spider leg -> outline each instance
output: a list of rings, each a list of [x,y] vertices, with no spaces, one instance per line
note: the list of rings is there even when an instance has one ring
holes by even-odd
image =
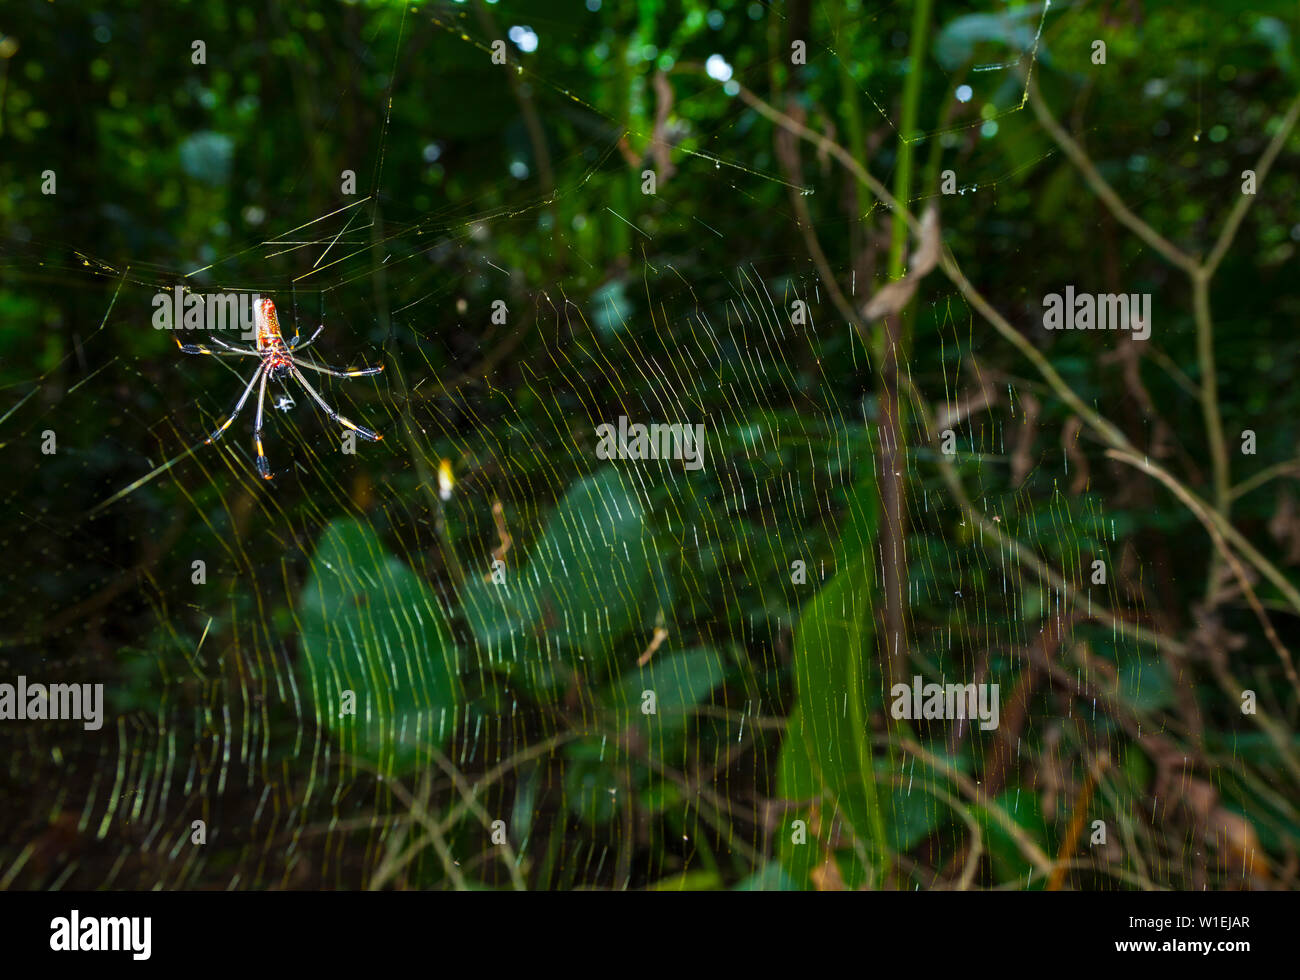
[[[323,330],[323,325],[321,323],[306,343],[298,344],[298,334],[296,333],[293,341],[289,345],[290,350],[299,350],[304,349],[314,342]]]
[[[371,441],[382,441],[382,436],[378,433],[355,424],[332,409],[295,366],[290,364],[290,369],[294,376],[314,400],[324,409],[331,419]]]
[[[210,444],[220,437],[233,422],[247,401],[254,386],[260,377],[264,377],[265,367],[265,362],[257,370],[250,380],[235,407],[223,424],[206,439],[205,443]]]
[[[205,344],[183,344],[179,339],[174,337],[175,342],[184,353],[218,356],[246,355],[261,356],[258,351],[235,347],[216,338],[211,338],[227,350],[213,350]]]
[[[268,372],[263,371],[259,388],[256,419],[254,429],[254,441],[257,452],[257,468],[260,475],[266,480],[270,480],[273,476],[264,452],[261,436],[263,425],[263,412]]]
[[[232,351],[261,353],[254,348],[247,348],[241,347],[231,344],[216,336],[214,336],[210,339],[215,343],[224,348]]]
[[[291,355],[290,358],[295,365],[324,374],[342,378],[349,378],[375,375],[383,372],[383,366],[367,368],[336,368],[314,365]]]

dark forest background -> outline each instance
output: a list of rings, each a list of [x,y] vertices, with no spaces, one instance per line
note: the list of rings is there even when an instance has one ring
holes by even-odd
[[[1294,660],[1300,602],[1296,357],[1300,80],[1295,2],[709,2],[44,3],[9,0],[0,19],[0,678],[106,684],[105,726],[5,721],[0,727],[0,888],[1293,888],[1300,873],[1300,752]],[[175,288],[274,296],[287,334],[326,326],[313,351],[320,363],[385,366],[380,378],[322,381],[326,399],[385,440],[340,453],[337,429],[299,392],[292,412],[267,407],[271,484],[254,471],[249,408],[215,446],[200,445],[243,389],[228,360],[185,356],[151,321],[153,296]],[[595,427],[618,419],[707,425],[708,466],[597,461]],[[1152,337],[1042,330],[1043,297],[1065,289],[1152,294]],[[999,728],[891,717],[890,685],[913,678],[1000,684]],[[359,715],[339,716],[341,690],[359,693]]]

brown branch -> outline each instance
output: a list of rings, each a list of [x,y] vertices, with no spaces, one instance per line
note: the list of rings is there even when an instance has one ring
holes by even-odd
[[[1227,561],[1237,579],[1252,609],[1260,621],[1265,633],[1281,660],[1288,678],[1300,694],[1300,680],[1297,676],[1292,656],[1278,636],[1257,597],[1241,564],[1224,539],[1221,527],[1215,522],[1226,523],[1221,515],[1213,512],[1167,473],[1147,461],[1132,455],[1109,450],[1106,455],[1148,473],[1166,485],[1202,523],[1214,544]]]
[[[974,309],[1030,360],[1054,390],[1114,451],[1137,458],[1136,451],[1123,433],[1083,402],[1064,381],[1040,352],[992,307],[964,276],[955,258],[946,250],[940,266]],[[896,201],[886,188],[858,163],[844,148],[769,105],[742,85],[739,92],[742,99],[763,116],[823,149],[852,173],[889,207],[898,210],[919,240],[922,236],[921,224],[915,215]],[[1216,511],[1216,523],[1221,531],[1249,561],[1276,585],[1296,610],[1300,613],[1300,594],[1270,562]],[[1153,475],[1158,471],[1164,479],[1176,484],[1176,480],[1164,470],[1149,463]],[[1197,499],[1183,488],[1189,499]]]
[[[1125,225],[1173,264],[1185,270],[1189,275],[1195,273],[1197,266],[1196,260],[1157,232],[1128,208],[1097,170],[1079,144],[1066,132],[1047,107],[1038,90],[1037,83],[1030,78],[1027,83],[1027,91],[1030,104],[1039,121],[1080,171],[1091,188],[1121,223]]]
[[[1243,194],[1232,209],[1211,252],[1201,262],[1175,246],[1130,210],[1100,174],[1086,153],[1055,119],[1033,81],[1028,79],[1026,89],[1027,97],[1037,118],[1082,174],[1091,188],[1118,219],[1169,261],[1189,274],[1193,288],[1193,307],[1197,336],[1197,355],[1201,378],[1199,395],[1213,469],[1215,511],[1226,520],[1233,500],[1228,457],[1219,408],[1212,321],[1209,296],[1210,281],[1226,254],[1256,196]],[[1279,128],[1255,166],[1257,181],[1263,181],[1300,117],[1300,94],[1290,104]],[[1213,605],[1220,578],[1219,551],[1212,553],[1207,579],[1207,598]]]
[[[1230,213],[1212,250],[1200,265],[1206,278],[1212,276],[1226,254],[1246,214],[1254,202],[1255,195],[1242,194]],[[1297,95],[1290,105],[1278,130],[1254,167],[1258,187],[1264,180],[1300,117],[1300,95]]]
[[[1110,432],[1112,443],[1129,449],[1130,445],[1122,434],[1079,400],[1040,353],[981,297],[961,274],[954,259],[945,255],[942,262],[946,272],[960,276],[966,296],[979,298],[987,318],[1037,365],[1061,396],[1094,425]],[[936,458],[945,479],[966,516],[1026,566],[1068,598],[1074,599],[1078,593],[1030,550],[976,511],[951,463],[941,455]],[[846,150],[787,114],[782,113],[742,86],[739,93],[748,103],[787,132],[807,140],[832,155],[869,188],[892,205],[896,204],[885,188],[860,166]],[[800,218],[800,228],[811,257],[837,306],[866,342],[865,325],[842,292],[832,274],[807,209],[799,195],[792,195]],[[1172,638],[1161,636],[1125,620],[1094,603],[1092,618],[1123,631],[1132,630],[1135,641],[1150,644],[1179,655],[1185,654],[1185,645]],[[792,148],[777,140],[778,157],[792,183],[800,183],[801,171]],[[935,429],[925,404],[909,375],[901,375],[899,381],[923,416],[928,431]],[[904,209],[904,219],[913,228],[919,242],[927,239],[922,223]]]

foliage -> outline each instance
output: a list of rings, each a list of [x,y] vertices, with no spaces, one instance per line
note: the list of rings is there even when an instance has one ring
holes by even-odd
[[[1300,530],[1295,511],[1296,209],[1300,139],[1286,122],[1298,79],[1294,5],[937,3],[914,47],[916,5],[712,0],[149,4],[20,3],[0,30],[0,500],[6,509],[0,674],[106,683],[111,720],[98,735],[70,725],[15,734],[0,807],[0,879],[18,887],[1028,888],[1293,887],[1300,829],[1295,646]],[[288,335],[322,325],[317,364],[384,364],[379,378],[321,379],[329,403],[385,438],[341,453],[336,426],[299,390],[294,408],[265,410],[273,484],[253,469],[251,405],[218,443],[201,444],[242,390],[240,358],[188,357],[149,322],[153,297],[175,289],[274,296]],[[1153,339],[1040,329],[1043,296],[1065,288],[1153,294]],[[904,679],[999,683],[999,729],[893,716],[890,670]],[[597,459],[597,425],[631,421],[706,424],[706,461]],[[936,205],[944,259],[888,324],[862,315],[926,207]],[[1273,138],[1282,144],[1212,277],[1203,268]],[[222,827],[202,854],[183,849],[195,813]],[[1134,230],[1087,169],[1160,241]]]

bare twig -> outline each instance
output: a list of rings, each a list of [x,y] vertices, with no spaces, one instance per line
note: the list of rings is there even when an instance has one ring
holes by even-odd
[[[1225,256],[1246,214],[1254,202],[1256,195],[1242,194],[1230,213],[1212,250],[1201,264],[1201,269],[1207,278],[1212,276]],[[1285,143],[1300,118],[1300,95],[1296,95],[1290,105],[1277,131],[1254,167],[1257,185],[1262,184]]]
[[[1200,373],[1200,399],[1213,470],[1215,512],[1226,521],[1232,502],[1237,495],[1232,492],[1228,457],[1219,407],[1209,285],[1255,198],[1254,194],[1242,194],[1230,212],[1210,253],[1199,261],[1170,242],[1130,210],[1098,172],[1086,153],[1053,116],[1032,79],[1028,79],[1026,91],[1029,102],[1039,121],[1080,171],[1091,188],[1118,219],[1170,262],[1188,274],[1193,286],[1193,309],[1197,335],[1197,354]],[[1256,179],[1262,183],[1300,117],[1300,94],[1292,101],[1277,130],[1254,167]],[[1207,578],[1207,597],[1213,605],[1220,578],[1219,553],[1212,552]]]
[[[1275,464],[1250,477],[1230,489],[1230,498],[1235,501],[1275,478],[1283,476],[1300,476],[1300,457]]]
[[[1067,134],[1045,104],[1034,80],[1030,78],[1027,83],[1029,103],[1039,121],[1080,171],[1091,188],[1117,219],[1173,264],[1185,270],[1190,276],[1197,268],[1196,260],[1157,232],[1129,209],[1096,169],[1087,155],[1075,140]]]
[[[1294,688],[1300,693],[1300,684],[1290,652],[1282,643],[1258,599],[1240,562],[1226,543],[1220,524],[1226,524],[1222,516],[1211,511],[1173,478],[1149,462],[1130,454],[1109,450],[1106,455],[1150,474],[1166,485],[1203,524],[1215,545],[1229,564],[1254,612],[1259,619],[1266,635],[1282,662],[1286,673]]]

